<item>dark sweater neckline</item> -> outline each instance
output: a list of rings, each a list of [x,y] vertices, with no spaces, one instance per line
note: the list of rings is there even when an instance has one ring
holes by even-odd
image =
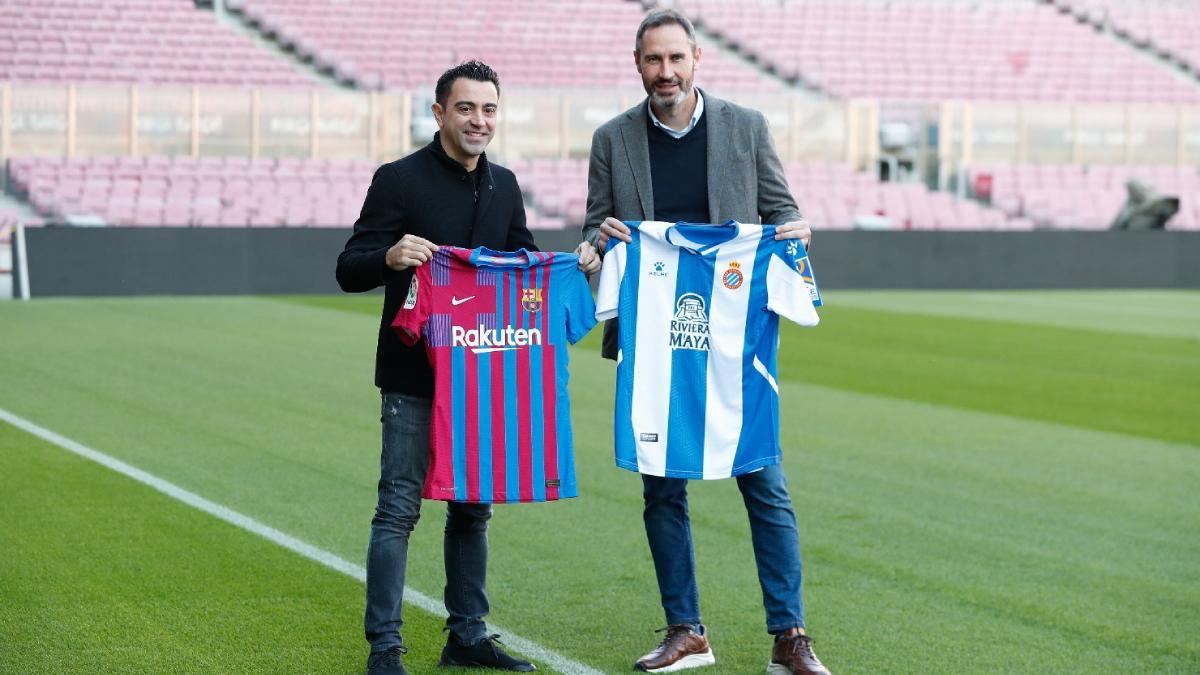
[[[440,131],[435,133],[432,140],[426,147],[441,163],[460,175],[472,175],[479,176],[490,175],[489,164],[486,153],[480,153],[475,170],[469,170],[460,162],[447,154],[440,141]]]

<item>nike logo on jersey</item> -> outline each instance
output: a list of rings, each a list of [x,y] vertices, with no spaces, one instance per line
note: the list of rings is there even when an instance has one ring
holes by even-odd
[[[453,306],[457,306],[477,297],[474,295],[468,296],[461,299],[453,296],[451,300]]]

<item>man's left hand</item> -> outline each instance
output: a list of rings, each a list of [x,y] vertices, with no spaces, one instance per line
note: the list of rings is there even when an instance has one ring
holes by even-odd
[[[579,260],[578,265],[579,269],[589,276],[601,268],[601,258],[597,253],[594,247],[589,243],[584,241],[575,249],[574,253],[579,256]]]
[[[801,219],[786,223],[777,227],[775,237],[776,240],[791,239],[800,238],[805,248],[808,250],[812,235],[812,231],[807,221]]]

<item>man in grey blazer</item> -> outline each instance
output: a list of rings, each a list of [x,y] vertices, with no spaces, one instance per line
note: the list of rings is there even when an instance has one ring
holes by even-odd
[[[629,230],[621,221],[760,222],[777,225],[777,239],[799,238],[807,247],[811,234],[792,197],[762,114],[721,100],[694,87],[694,73],[701,56],[691,23],[681,14],[671,9],[650,12],[638,27],[634,55],[648,98],[601,126],[592,138],[584,238],[603,253],[610,238],[630,241]],[[735,478],[746,504],[769,632],[775,636],[769,673],[829,673],[814,653],[804,627],[798,531],[784,473],[778,464]],[[644,520],[668,627],[662,643],[634,663],[637,670],[662,673],[716,662],[701,618],[687,500],[687,480],[644,475]],[[617,359],[617,331],[614,319],[605,326],[602,354],[607,358]]]

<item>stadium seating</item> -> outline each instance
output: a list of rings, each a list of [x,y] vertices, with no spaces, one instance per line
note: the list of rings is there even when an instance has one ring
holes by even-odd
[[[1189,0],[1180,1],[1164,0],[1053,0],[1055,4],[1096,25],[1105,27],[1128,39],[1139,46],[1151,49],[1161,56],[1173,59],[1195,73],[1200,73],[1200,40],[1196,39],[1200,31],[1200,5]]]
[[[640,90],[632,59],[634,31],[643,14],[640,4],[617,0],[510,0],[482,3],[465,0],[447,0],[436,3],[398,2],[391,0],[357,0],[353,3],[330,0],[227,0],[227,5],[284,47],[362,88],[426,89],[447,66],[471,58],[480,58],[499,71],[503,84],[526,87],[589,88],[617,88],[637,94]],[[696,82],[726,91],[778,91],[782,85],[739,60],[710,49]]]
[[[35,157],[11,159],[9,163],[10,181],[18,193],[25,194],[33,207],[47,219],[70,222],[97,217],[107,224],[137,226],[268,226],[349,225],[356,217],[376,164],[360,160],[311,160],[298,158],[252,159],[245,157],[96,157],[69,159]]]
[[[161,85],[266,86],[312,86],[312,77],[295,69],[294,65],[216,22],[212,13],[196,9],[193,3],[180,0],[5,0],[0,6],[0,81],[18,82],[117,83],[143,83]]]
[[[856,226],[881,227],[904,230],[1026,230],[1032,228],[1032,223],[1022,218],[1010,218],[998,210],[985,207],[974,201],[956,199],[951,193],[933,191],[919,183],[884,183],[867,173],[856,172],[845,166],[824,164],[790,164],[785,167],[789,184],[805,217],[817,227],[824,229],[849,229]]]
[[[45,219],[56,222],[134,226],[190,226],[267,227],[350,226],[356,219],[377,164],[370,160],[334,160],[295,158],[200,157],[93,157],[72,159],[35,157],[9,159],[9,176],[12,189],[24,196]],[[560,212],[545,216],[538,210],[529,211],[530,228],[552,229],[566,226]]]
[[[1200,175],[1195,167],[1153,166],[1132,166],[1018,165],[1012,166],[978,167],[972,171],[972,182],[977,185],[982,175],[990,178],[991,203],[1010,215],[1028,218],[1044,228],[1107,229],[1127,199],[1126,181],[1135,177],[1160,193],[1181,197],[1181,210],[1167,225],[1167,229],[1200,230],[1200,202],[1193,197],[1200,194]]]
[[[560,223],[560,227],[581,227],[586,209],[587,177],[587,160],[520,159],[508,162],[506,166],[513,170],[524,192],[529,196],[531,205],[541,214]]]
[[[986,229],[1013,230],[1032,229],[1032,223],[1025,218],[1011,217],[996,209],[987,208],[974,201],[960,200],[947,193],[932,191],[918,183],[882,183],[870,174],[855,171],[844,165],[795,163],[785,166],[789,184],[805,217],[820,229],[852,229],[857,219],[867,216],[874,226],[895,229],[922,229],[971,230]],[[555,160],[535,159],[517,161],[510,164],[524,187],[532,196],[532,202],[540,212],[561,218],[568,226],[580,226],[586,208],[587,164],[585,160]]]
[[[57,222],[135,226],[199,226],[268,227],[349,226],[355,221],[376,164],[368,160],[318,160],[299,158],[191,157],[97,157],[70,159],[27,157],[9,161],[10,183],[46,219]],[[822,229],[850,229],[865,215],[878,226],[896,229],[1030,229],[1030,222],[912,183],[880,183],[875,177],[838,165],[789,164],[786,168],[790,184],[806,218]],[[586,206],[587,160],[522,159],[510,163],[526,195],[531,229],[556,229],[581,226]]]
[[[1200,102],[1200,88],[1181,80],[1162,65],[1048,5],[1029,1],[994,2],[831,0],[786,3],[773,0],[681,0],[676,3],[702,27],[729,40],[785,77],[797,78],[838,98],[876,98],[886,100],[935,101],[949,100],[1112,103],[1131,102],[1183,104]],[[1194,32],[1182,33],[1197,46]]]

